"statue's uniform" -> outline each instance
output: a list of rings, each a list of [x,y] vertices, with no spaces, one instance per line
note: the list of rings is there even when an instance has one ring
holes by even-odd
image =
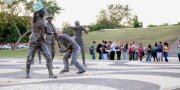
[[[85,48],[84,43],[82,37],[82,33],[84,30],[86,34],[87,32],[84,27],[80,26],[79,27],[77,26],[75,27],[73,27],[72,30],[74,31],[75,39],[76,43],[80,46],[81,50],[82,58],[84,66],[85,64]]]
[[[39,63],[40,65],[41,63],[41,50],[39,49],[35,49],[32,56],[32,64],[34,64],[34,59],[36,52],[38,53]]]
[[[55,28],[53,24],[48,22],[46,25],[47,26],[46,37],[46,43],[50,52],[50,53],[52,57],[52,61],[54,59],[55,53],[55,40],[54,36],[55,38],[54,31],[52,31],[56,29]]]
[[[45,29],[46,27],[44,19],[40,17],[37,17],[37,19],[36,23],[33,23],[32,28],[33,28],[32,32],[30,36],[29,42],[30,44],[29,43],[30,47],[28,53],[26,65],[26,78],[29,78],[30,70],[32,59],[33,53],[34,55],[34,50],[36,49],[40,49],[43,54],[45,58],[47,63],[46,65],[48,69],[50,79],[51,78],[55,78],[57,77],[53,75],[52,66],[52,58],[48,49],[47,45],[45,43],[44,37],[45,33]]]
[[[74,67],[78,68],[79,72],[84,71],[85,71],[83,67],[81,66],[77,60],[80,48],[78,44],[72,39],[71,40],[71,36],[70,38],[69,36],[65,34],[62,34],[58,36],[58,39],[61,45],[62,45],[67,49],[66,52],[63,57],[64,69],[62,70],[67,71],[69,71],[69,63],[68,58],[72,57],[70,58],[72,59],[71,62],[76,66]]]

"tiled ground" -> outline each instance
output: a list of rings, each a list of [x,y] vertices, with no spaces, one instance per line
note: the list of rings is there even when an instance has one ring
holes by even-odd
[[[131,62],[123,60],[119,61],[96,61],[88,60],[87,63],[87,67],[85,67],[87,71],[86,73],[79,75],[76,74],[77,69],[74,66],[70,68],[70,72],[68,73],[63,74],[59,74],[59,72],[62,68],[63,67],[62,60],[56,60],[54,61],[54,65],[55,69],[53,69],[55,75],[59,76],[58,77],[57,79],[50,79],[48,78],[48,74],[44,61],[41,65],[37,62],[32,66],[31,71],[31,78],[26,80],[25,75],[25,59],[21,58],[0,58],[0,90],[174,90],[180,90],[180,64],[177,59],[178,58],[170,58],[170,62],[168,63],[164,63],[160,62],[156,63],[152,62],[143,62],[133,61]]]

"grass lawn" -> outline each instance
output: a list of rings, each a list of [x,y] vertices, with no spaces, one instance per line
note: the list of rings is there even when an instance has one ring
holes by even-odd
[[[15,50],[0,50],[0,58],[6,57],[11,58],[15,57],[18,58],[26,58],[27,54],[27,50],[29,49],[17,49]]]
[[[144,44],[154,44],[154,42],[156,42],[163,41],[161,42],[168,41],[170,43],[174,42],[180,35],[180,26],[174,26],[172,27],[159,27],[147,28],[125,29],[107,30],[103,31],[91,32],[88,34],[86,35],[85,33],[83,36],[85,42],[86,50],[86,58],[88,59],[92,58],[91,57],[88,52],[88,49],[92,41],[96,41],[97,43],[103,40],[105,40],[110,41],[108,40],[116,41],[120,41],[121,43],[121,44],[127,41],[128,42],[136,41],[135,42],[137,43],[142,42]],[[26,58],[27,54],[27,49],[18,49],[13,51],[9,50],[0,50],[0,58],[7,57]],[[59,49],[56,49],[56,58],[61,59],[63,54],[58,53]],[[79,58],[81,57],[80,55]]]
[[[168,41],[170,43],[174,42],[177,38],[179,35],[180,37],[180,26],[175,26],[177,27],[162,27],[146,28],[129,29],[121,29],[113,30],[109,30],[98,32],[94,32],[87,34],[89,35],[84,35],[84,38],[86,46],[89,46],[92,41],[101,42],[99,41],[105,40],[110,41],[108,40],[116,41],[120,41],[122,45],[125,42],[130,42],[135,41],[137,43],[141,42],[145,44],[154,44],[154,42],[156,42],[163,41],[161,42]]]
[[[0,58],[26,58],[28,49],[17,49],[15,50],[0,50]],[[56,54],[55,59],[62,59],[63,54],[62,54],[57,51],[56,50]],[[87,53],[86,54],[86,58],[89,59],[92,57]],[[36,56],[38,56],[36,52],[35,59],[39,58]],[[81,55],[79,55],[79,58],[81,58]],[[44,58],[43,55],[42,58]]]

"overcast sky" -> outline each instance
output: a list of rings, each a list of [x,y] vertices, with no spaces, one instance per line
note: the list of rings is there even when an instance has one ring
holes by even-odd
[[[64,22],[68,22],[72,25],[74,25],[74,21],[77,20],[79,20],[82,25],[86,25],[92,23],[93,23],[96,21],[96,17],[99,13],[101,9],[103,9],[107,8],[107,5],[111,4],[115,4],[119,3],[124,5],[128,4],[132,10],[133,12],[133,14],[137,14],[139,16],[139,20],[143,22],[144,26],[146,26],[150,24],[154,24],[173,23],[178,23],[176,22],[180,21],[180,0],[56,0],[58,3],[64,10],[61,14],[56,16],[54,23],[56,27],[62,27],[62,23]]]

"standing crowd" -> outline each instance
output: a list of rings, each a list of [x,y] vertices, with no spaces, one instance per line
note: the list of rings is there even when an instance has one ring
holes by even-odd
[[[114,42],[110,41],[106,41],[102,40],[96,47],[96,43],[94,40],[90,46],[89,50],[91,55],[92,55],[92,59],[95,60],[95,53],[98,53],[98,59],[101,60],[126,60],[128,59],[130,61],[142,61],[143,58],[146,58],[146,61],[151,61],[151,58],[153,58],[153,61],[156,62],[164,62],[162,61],[168,62],[168,56],[170,48],[168,43],[167,42],[161,43],[163,42],[156,43],[156,41],[154,45],[148,44],[150,45],[144,45],[141,43],[137,43],[137,45],[134,41],[132,42],[126,42],[122,44],[122,43],[116,41]],[[179,40],[178,51],[178,56],[180,60],[180,42]],[[164,61],[163,59],[164,56]],[[116,59],[115,57],[116,55]]]

